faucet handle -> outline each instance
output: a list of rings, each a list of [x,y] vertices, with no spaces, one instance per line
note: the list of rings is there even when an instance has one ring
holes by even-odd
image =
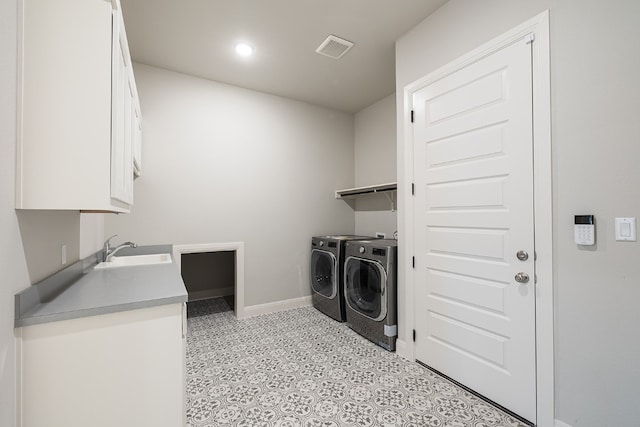
[[[117,236],[117,234],[115,234],[106,239],[106,240],[103,245],[103,249],[101,258],[103,262],[107,260],[107,257],[111,251],[110,240]]]
[[[115,234],[106,239],[106,240],[104,243],[103,247],[105,251],[109,251],[110,247],[110,241],[115,237],[119,235],[117,234]]]

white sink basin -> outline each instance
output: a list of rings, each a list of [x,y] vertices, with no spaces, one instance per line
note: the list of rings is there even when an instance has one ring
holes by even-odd
[[[95,266],[95,269],[103,269],[123,267],[162,264],[172,263],[172,259],[170,253],[162,253],[158,254],[139,255],[125,256],[112,256],[108,262],[102,262]]]

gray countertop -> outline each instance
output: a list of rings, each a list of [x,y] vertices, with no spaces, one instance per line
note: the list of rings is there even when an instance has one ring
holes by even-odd
[[[95,264],[95,256],[81,261],[41,282],[28,288],[16,295],[16,315],[15,326],[19,327],[49,322],[78,318],[187,301],[187,293],[176,263],[125,267],[97,270],[92,269]],[[128,255],[158,253],[172,253],[172,245],[142,247],[119,252],[119,255]]]

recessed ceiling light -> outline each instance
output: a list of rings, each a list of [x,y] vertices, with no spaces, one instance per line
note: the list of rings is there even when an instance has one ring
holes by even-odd
[[[235,49],[237,54],[244,57],[247,57],[253,54],[254,50],[254,48],[250,45],[246,43],[237,43]]]

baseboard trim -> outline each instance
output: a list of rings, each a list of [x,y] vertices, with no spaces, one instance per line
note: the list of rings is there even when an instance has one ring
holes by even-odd
[[[557,419],[555,419],[555,427],[572,427],[572,426]]]
[[[195,301],[205,299],[215,298],[234,295],[234,287],[226,287],[228,288],[208,289],[198,291],[188,292],[188,301]]]
[[[273,313],[312,305],[312,301],[311,296],[305,296],[286,300],[250,306],[246,306],[244,310],[244,318]]]

